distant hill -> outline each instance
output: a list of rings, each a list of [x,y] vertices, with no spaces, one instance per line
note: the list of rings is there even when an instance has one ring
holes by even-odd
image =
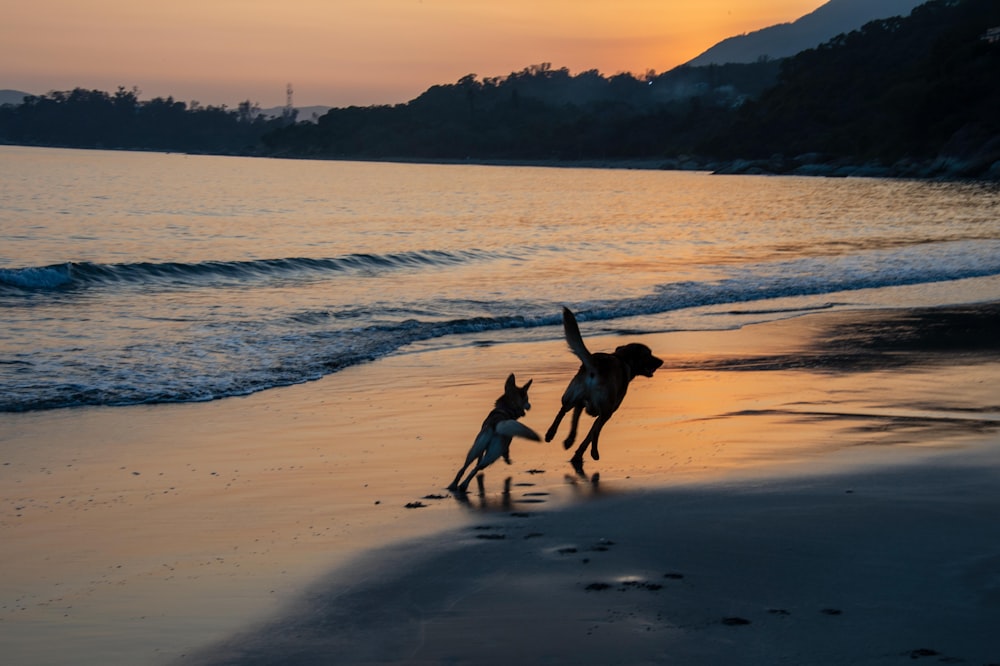
[[[780,24],[739,36],[732,37],[722,41],[687,63],[691,66],[704,66],[713,64],[746,63],[785,58],[823,43],[840,34],[856,30],[871,21],[896,16],[905,16],[926,0],[831,0],[811,13],[791,23]]]
[[[7,104],[20,105],[25,97],[31,94],[21,91],[6,89],[2,89],[0,92],[0,106]]]

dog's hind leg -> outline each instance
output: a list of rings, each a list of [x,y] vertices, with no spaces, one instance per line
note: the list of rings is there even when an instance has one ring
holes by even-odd
[[[590,451],[592,459],[596,461],[600,459],[598,444],[599,437],[604,425],[607,421],[607,419],[598,418],[591,430],[591,433],[587,435],[591,438],[591,446]]]
[[[502,450],[492,447],[483,452],[474,466],[462,483],[458,485],[457,490],[460,492],[465,493],[472,479],[479,473],[496,461],[501,455]]]
[[[449,485],[447,489],[453,491],[457,490],[459,486],[459,481],[466,470],[474,461],[481,462],[484,451],[477,451],[477,447],[474,446],[470,451],[463,466],[458,472],[453,482]]]
[[[476,464],[476,465],[464,480],[464,481],[455,488],[458,492],[464,493],[466,492],[471,481],[477,474],[487,467],[480,462]]]
[[[490,431],[484,427],[477,435],[468,453],[464,464],[459,471],[451,485],[447,489],[454,491],[458,486],[459,480],[468,467],[475,461],[479,465],[486,466],[490,462],[484,463],[484,458],[487,454],[488,449],[492,440]]]
[[[574,465],[581,465],[583,460],[583,455],[589,446],[591,449],[591,456],[595,461],[600,459],[598,444],[599,436],[602,429],[609,418],[598,416],[595,420],[590,430],[580,445],[575,452],[571,460]]]
[[[578,432],[579,420],[583,410],[583,405],[577,404],[573,409],[573,414],[571,420],[571,425],[570,430],[563,444],[564,449],[569,449],[575,441]]]
[[[447,488],[448,490],[453,491],[458,490],[459,482],[463,474],[468,467],[468,463],[460,469],[455,478],[452,482]]]

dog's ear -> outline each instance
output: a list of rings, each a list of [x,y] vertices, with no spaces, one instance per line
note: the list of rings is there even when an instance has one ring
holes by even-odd
[[[512,372],[506,380],[505,385],[505,391],[508,392],[516,388],[515,376]]]
[[[529,379],[525,385],[520,389],[523,391],[527,391],[531,385],[533,380],[534,379]]]

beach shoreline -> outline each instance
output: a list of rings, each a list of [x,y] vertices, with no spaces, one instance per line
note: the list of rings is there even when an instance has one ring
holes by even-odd
[[[940,156],[918,160],[904,158],[893,164],[812,154],[793,156],[776,155],[766,158],[709,159],[699,156],[686,155],[655,157],[593,159],[438,158],[422,157],[342,157],[313,155],[306,157],[282,154],[244,156],[272,159],[309,160],[403,164],[571,169],[644,170],[709,173],[713,175],[786,176],[809,178],[864,178],[937,182],[966,182],[990,185],[1000,181],[1000,167],[994,164],[985,168],[981,165]]]
[[[926,649],[948,658],[1000,661],[945,621],[937,634],[924,627],[945,605],[924,601],[924,616],[892,625],[896,641],[884,648],[867,628],[862,652],[837,652],[842,639],[909,599],[928,567],[948,569],[935,593],[954,595],[956,623],[998,620],[1000,543],[989,519],[998,507],[996,444],[1000,410],[992,394],[1000,368],[995,339],[998,306],[985,304],[951,309],[828,312],[719,332],[653,334],[641,338],[668,362],[653,379],[638,378],[602,438],[603,459],[576,475],[558,443],[515,442],[511,467],[498,463],[485,471],[484,492],[459,503],[445,490],[508,373],[534,380],[527,424],[543,432],[577,363],[561,342],[475,344],[433,352],[403,353],[305,384],[213,403],[63,410],[0,416],[4,446],[0,470],[0,527],[5,532],[0,631],[6,651],[17,664],[100,663],[270,663],[293,650],[299,663],[317,663],[330,650],[370,663],[459,663],[506,658],[629,662],[683,655],[687,663],[717,663],[726,646],[745,650],[745,664],[769,655],[815,663],[889,663]],[[755,553],[765,536],[788,577],[773,568],[734,570],[717,551]],[[893,583],[893,607],[858,598],[898,561],[909,563]],[[748,594],[727,606],[723,582],[772,579],[783,595]],[[962,324],[969,337],[919,342],[928,320]],[[843,570],[844,592],[796,600],[792,592],[812,580],[835,590],[840,579],[814,573]],[[353,598],[371,600],[338,629],[303,617],[341,617]],[[943,530],[954,547],[935,550],[937,559],[915,560],[919,544],[936,543]],[[889,331],[888,340],[909,344],[888,349],[878,336],[829,336],[842,331]],[[581,325],[592,349],[611,349],[621,337],[593,336]],[[885,555],[855,561],[845,546],[863,535],[863,551]],[[852,515],[826,537],[824,528],[848,501]],[[616,652],[638,632],[653,638],[622,654]],[[779,652],[791,624],[798,651]],[[814,640],[829,641],[825,654],[803,652]],[[920,515],[921,525],[896,525],[901,515]],[[622,515],[659,520],[657,531]],[[687,591],[681,598],[666,595],[675,583]],[[801,547],[798,560],[779,549]],[[845,626],[827,635],[828,619]]]

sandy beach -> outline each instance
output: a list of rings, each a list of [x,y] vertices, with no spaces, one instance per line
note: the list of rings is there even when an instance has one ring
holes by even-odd
[[[721,332],[655,334],[640,338],[667,362],[652,379],[638,378],[602,437],[602,459],[575,473],[560,443],[514,442],[511,466],[498,463],[485,471],[483,490],[458,499],[445,491],[509,372],[533,381],[527,425],[544,432],[577,365],[563,342],[492,344],[487,335],[447,351],[411,350],[307,384],[209,403],[63,410],[0,415],[0,639],[6,664],[70,664],[582,663],[775,664],[1000,663],[1000,400],[1000,306],[989,304],[950,309],[829,312]],[[593,350],[609,350],[623,341],[582,325]]]

